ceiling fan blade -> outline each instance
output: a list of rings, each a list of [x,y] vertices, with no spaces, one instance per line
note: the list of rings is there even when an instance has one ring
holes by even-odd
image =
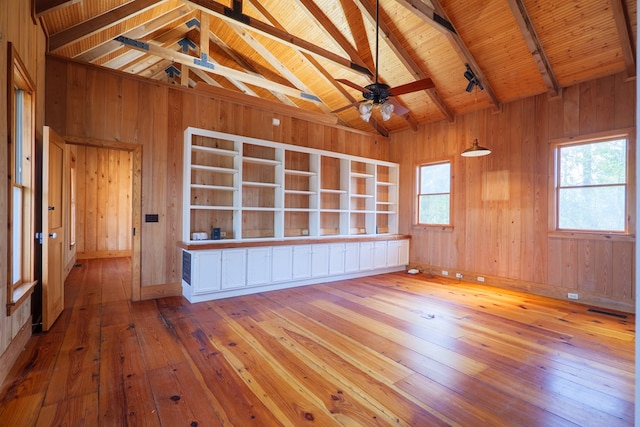
[[[348,80],[344,79],[338,79],[335,81],[337,81],[345,85],[353,88],[359,90],[359,91],[364,93],[366,92],[370,92],[370,90],[360,86]]]
[[[424,79],[402,85],[392,88],[389,91],[391,95],[399,95],[417,91],[422,90],[434,88],[435,86],[433,82],[430,78]]]
[[[394,107],[394,113],[400,116],[402,116],[408,113],[410,109],[408,109],[392,98],[389,98],[384,102],[392,104]]]
[[[352,107],[356,107],[363,101],[359,101],[355,102],[339,108],[335,110],[331,111],[331,113],[336,113],[347,110],[348,109]]]

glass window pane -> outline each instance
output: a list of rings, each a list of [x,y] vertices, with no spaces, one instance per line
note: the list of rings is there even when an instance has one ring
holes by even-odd
[[[424,166],[421,167],[420,182],[420,193],[423,194],[446,193],[450,192],[450,163],[443,163],[434,165]]]
[[[625,231],[625,198],[626,186],[608,186],[606,187],[593,187],[562,189],[559,192],[559,229],[584,230],[613,231]]]
[[[15,176],[14,181],[19,184],[23,184],[22,171],[23,146],[24,142],[23,130],[24,122],[24,91],[16,87],[15,92],[15,160],[15,170],[14,172]]]
[[[23,204],[22,199],[22,189],[19,187],[13,187],[13,198],[12,221],[12,283],[14,285],[22,280],[22,217],[22,208]]]
[[[450,211],[449,207],[450,203],[450,194],[444,195],[424,195],[419,197],[419,223],[424,224],[431,224],[446,225],[450,224]]]
[[[560,187],[575,186],[618,184],[626,182],[626,139],[608,141],[560,147]]]

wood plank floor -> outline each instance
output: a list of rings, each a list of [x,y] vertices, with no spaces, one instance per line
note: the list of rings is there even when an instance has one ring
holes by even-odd
[[[635,319],[588,312],[585,306],[463,283],[397,273],[196,304],[177,297],[134,303],[129,302],[128,259],[88,260],[73,270],[66,284],[66,309],[50,332],[33,337],[4,384],[0,396],[0,426],[122,426],[127,425],[172,426],[378,426],[428,426],[449,425],[472,426],[628,426],[633,424]]]

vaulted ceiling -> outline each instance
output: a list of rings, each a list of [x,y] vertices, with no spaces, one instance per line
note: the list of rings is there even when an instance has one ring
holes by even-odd
[[[431,121],[454,120],[455,116],[480,108],[500,109],[503,103],[544,93],[551,97],[562,96],[562,87],[623,71],[628,79],[635,79],[636,0],[381,0],[371,0],[34,0],[34,13],[47,33],[49,53],[153,79],[211,92],[212,86],[272,102],[274,110],[304,109],[324,115],[343,125],[384,135]],[[388,102],[395,104],[395,113],[385,122],[376,108],[368,122],[363,120],[357,107],[365,97],[362,88],[374,82],[378,74],[378,81],[392,87]],[[392,88],[419,89],[395,96]],[[425,85],[404,85],[430,78]]]

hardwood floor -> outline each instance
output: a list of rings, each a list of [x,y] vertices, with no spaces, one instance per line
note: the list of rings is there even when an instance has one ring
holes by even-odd
[[[311,426],[436,425],[614,426],[633,425],[635,319],[588,312],[585,306],[463,283],[397,273],[196,304],[177,297],[134,303],[129,302],[128,259],[86,260],[83,266],[73,270],[66,284],[66,309],[50,332],[33,337],[4,384],[0,398],[0,426],[88,426],[155,425],[172,426]]]

